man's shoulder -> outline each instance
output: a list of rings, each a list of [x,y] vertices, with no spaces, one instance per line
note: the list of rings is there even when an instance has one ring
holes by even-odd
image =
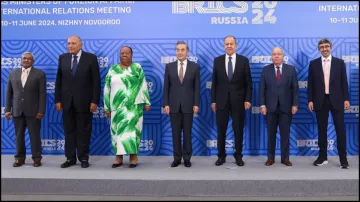
[[[83,51],[82,50],[81,58],[82,56],[87,57],[93,57],[97,58],[97,56],[95,54]]]

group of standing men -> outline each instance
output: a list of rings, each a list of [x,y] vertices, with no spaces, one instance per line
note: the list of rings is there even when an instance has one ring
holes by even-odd
[[[55,87],[55,97],[56,109],[63,112],[63,119],[65,138],[65,152],[66,160],[60,167],[65,168],[76,164],[77,158],[81,163],[81,167],[85,168],[89,167],[89,147],[92,128],[92,114],[98,106],[100,97],[100,78],[98,61],[95,55],[82,50],[82,43],[80,37],[73,36],[68,39],[68,53],[63,54],[59,57],[59,61]],[[237,45],[235,36],[227,36],[224,40],[225,54],[214,59],[211,94],[211,110],[215,112],[218,132],[217,140],[218,158],[214,165],[219,166],[226,162],[225,142],[229,116],[231,116],[235,142],[235,151],[233,155],[238,166],[244,166],[242,150],[243,146],[243,132],[245,120],[245,111],[251,108],[253,86],[249,62],[248,58],[236,53]],[[346,151],[346,135],[344,125],[344,110],[350,108],[345,62],[331,55],[332,43],[327,39],[321,39],[317,46],[322,56],[310,62],[308,74],[308,107],[310,111],[315,111],[318,125],[318,142],[320,150],[318,159],[313,164],[317,166],[327,164],[327,129],[329,110],[332,114],[337,136],[337,144],[341,168],[349,168]],[[170,115],[172,129],[174,160],[170,167],[178,167],[183,159],[185,167],[191,167],[192,145],[191,135],[192,131],[193,115],[199,111],[200,101],[200,65],[186,59],[189,49],[188,45],[180,40],[176,46],[176,52],[177,60],[166,65],[164,78],[163,105],[165,113]],[[16,137],[16,151],[14,167],[19,167],[25,163],[26,149],[24,139],[26,126],[30,135],[32,155],[35,167],[41,166],[42,151],[40,135],[41,120],[45,113],[46,99],[46,77],[44,72],[32,66],[34,62],[34,57],[31,52],[27,52],[22,55],[23,67],[12,71],[9,76],[6,97],[6,112],[5,117],[9,119],[14,118]],[[289,145],[290,127],[293,115],[298,111],[299,104],[299,87],[295,67],[284,63],[284,51],[276,46],[272,51],[272,59],[273,63],[264,67],[261,74],[259,96],[261,113],[266,117],[268,141],[268,158],[265,165],[270,167],[275,161],[275,149],[277,129],[279,125],[281,141],[281,163],[287,166],[292,166],[289,157]],[[183,131],[183,146],[181,146],[181,135]]]

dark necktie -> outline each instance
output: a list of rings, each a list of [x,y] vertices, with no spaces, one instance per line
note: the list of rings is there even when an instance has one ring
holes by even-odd
[[[279,68],[277,65],[276,69],[277,67],[277,81],[280,82],[281,78],[280,66]]]
[[[231,80],[233,75],[233,70],[232,63],[231,59],[233,58],[229,57],[228,66],[228,76],[229,80]]]
[[[75,75],[78,63],[77,58],[79,56],[74,56],[73,59],[72,68],[72,72],[73,78]]]

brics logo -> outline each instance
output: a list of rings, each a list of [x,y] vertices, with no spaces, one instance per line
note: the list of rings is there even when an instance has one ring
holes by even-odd
[[[21,58],[1,58],[1,68],[20,68],[21,66]]]
[[[46,90],[47,88],[46,92],[49,94],[55,93],[55,82],[47,82],[46,85]]]
[[[65,141],[65,140],[48,139],[43,139],[41,140],[42,144],[43,150],[52,151],[64,151]]]
[[[313,150],[319,150],[318,144],[318,140],[316,139],[309,139],[307,140],[297,140],[297,146],[300,147],[310,147],[312,151]],[[328,150],[334,150],[334,141],[335,140],[332,139],[328,140]]]
[[[233,151],[234,149],[234,140],[226,140],[225,143],[225,150],[228,151]],[[217,148],[217,140],[206,140],[206,144],[207,148],[211,149],[213,148]]]

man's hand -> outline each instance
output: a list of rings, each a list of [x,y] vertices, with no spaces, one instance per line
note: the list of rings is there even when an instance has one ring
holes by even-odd
[[[244,102],[244,104],[245,110],[246,110],[250,109],[251,105],[251,103],[249,102]]]
[[[170,111],[170,107],[169,106],[165,106],[164,108],[165,114],[169,115]]]
[[[111,118],[111,113],[112,112],[108,111],[107,110],[106,115],[108,118]]]
[[[293,115],[297,113],[298,109],[298,107],[296,106],[292,106],[292,113]]]
[[[267,108],[265,107],[261,107],[260,109],[261,113],[265,116],[267,113]]]
[[[211,106],[212,111],[215,112],[216,112],[216,104],[214,102]]]
[[[5,118],[8,120],[10,120],[12,117],[12,113],[10,112],[6,112],[5,114]]]
[[[57,102],[59,103],[56,103],[56,109],[59,113],[62,109],[62,105],[61,102]]]
[[[312,112],[314,111],[313,102],[309,102],[308,105],[309,110]]]
[[[37,112],[36,118],[41,120],[43,118],[44,114],[38,113]]]
[[[350,109],[350,102],[348,101],[344,101],[344,109],[346,110]]]
[[[90,108],[90,112],[93,113],[97,108],[97,104],[91,103]]]
[[[152,108],[151,107],[150,105],[146,105],[145,108],[146,113],[148,111]]]
[[[198,111],[199,109],[199,107],[198,106],[193,106],[193,111],[195,115]]]

